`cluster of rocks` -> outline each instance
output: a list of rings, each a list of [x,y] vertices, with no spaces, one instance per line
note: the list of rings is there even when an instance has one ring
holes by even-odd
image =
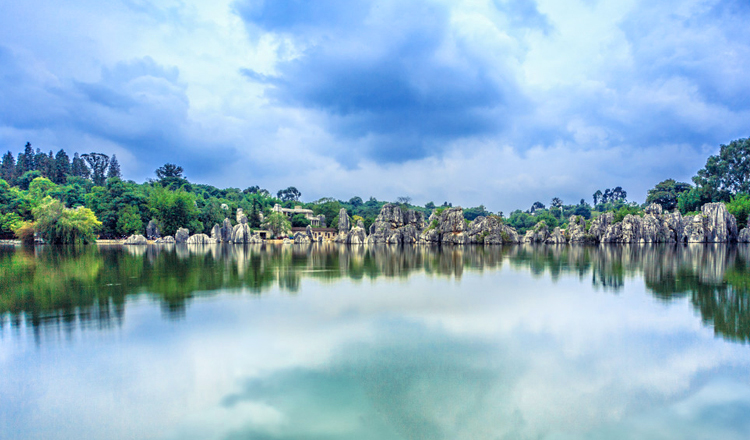
[[[746,228],[738,231],[737,221],[723,203],[708,203],[703,206],[700,214],[684,217],[678,212],[664,212],[659,204],[652,204],[645,209],[643,216],[628,214],[619,222],[615,222],[613,212],[607,212],[592,220],[589,227],[581,216],[570,216],[567,229],[556,227],[551,230],[545,222],[541,221],[521,237],[516,230],[495,216],[480,216],[470,222],[464,219],[462,207],[435,210],[426,221],[420,212],[404,210],[397,204],[385,204],[367,233],[361,219],[355,225],[345,209],[339,210],[338,233],[333,241],[345,244],[488,244],[532,243],[537,244],[653,243],[713,243],[736,242],[750,243],[750,229]],[[174,236],[161,237],[157,223],[151,219],[146,229],[146,235],[133,235],[124,242],[129,245],[142,245],[153,239],[157,243],[211,244],[217,243],[258,244],[263,242],[259,235],[252,233],[242,209],[238,209],[236,215],[237,224],[233,226],[228,218],[213,227],[210,235],[202,234],[191,235],[186,228],[179,228]],[[311,227],[307,226],[305,232],[297,231],[292,240],[286,239],[284,243],[308,244],[316,241]]]
[[[152,219],[148,224],[146,230],[147,236],[137,235],[132,235],[123,243],[128,245],[141,244],[147,244],[149,240],[153,240],[157,244],[189,244],[199,245],[223,243],[246,244],[261,244],[263,241],[258,234],[253,234],[248,224],[248,219],[241,208],[238,208],[236,214],[237,224],[233,226],[229,219],[225,218],[221,225],[215,224],[211,231],[211,235],[201,234],[195,234],[191,236],[189,230],[185,228],[179,228],[175,233],[174,237],[170,236],[161,237],[158,225],[156,221]]]
[[[385,243],[394,244],[411,244],[418,243],[420,236],[426,225],[422,213],[411,210],[403,211],[399,205],[393,204],[385,204],[382,208],[378,216],[370,227],[369,234],[365,239],[364,234],[364,227],[357,226],[362,231],[360,236],[365,244],[381,244]]]

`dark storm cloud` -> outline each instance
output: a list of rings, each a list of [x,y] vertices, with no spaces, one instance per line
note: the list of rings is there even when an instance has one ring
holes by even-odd
[[[278,104],[319,110],[328,115],[329,128],[339,136],[352,139],[371,139],[364,154],[379,161],[396,162],[430,156],[447,141],[495,132],[502,127],[510,105],[519,103],[512,79],[503,66],[492,66],[459,41],[446,53],[449,35],[449,12],[443,6],[419,2],[400,5],[372,2],[328,2],[324,4],[291,1],[239,2],[236,9],[248,23],[269,32],[291,35],[305,49],[299,57],[282,62],[277,66],[279,74],[270,82],[275,86],[266,94]],[[247,69],[245,75],[254,80],[264,82],[270,79]]]

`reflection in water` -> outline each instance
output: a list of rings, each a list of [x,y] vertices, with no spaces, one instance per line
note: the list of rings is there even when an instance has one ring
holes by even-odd
[[[39,247],[35,249],[0,248],[0,311],[14,328],[24,323],[36,329],[49,325],[72,330],[76,325],[106,327],[122,323],[127,297],[144,294],[158,301],[166,317],[176,320],[183,316],[192,297],[212,295],[224,290],[258,294],[275,287],[291,293],[299,291],[302,278],[312,278],[328,282],[343,278],[357,280],[381,277],[407,277],[413,273],[460,278],[464,271],[499,270],[505,262],[512,270],[528,270],[536,276],[547,276],[554,280],[565,274],[575,274],[582,280],[591,279],[594,287],[617,293],[630,278],[642,277],[655,297],[667,301],[687,296],[705,324],[713,326],[717,334],[732,341],[747,342],[750,337],[750,249],[746,246],[706,245],[585,246],[435,247],[353,246],[324,244],[308,246],[243,246],[221,245],[195,246],[161,246]]]

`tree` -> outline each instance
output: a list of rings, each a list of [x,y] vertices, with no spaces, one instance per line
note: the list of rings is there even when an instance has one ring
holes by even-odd
[[[184,179],[183,172],[184,171],[182,167],[171,163],[167,163],[156,170],[155,173],[159,180],[163,180],[173,178]]]
[[[719,155],[708,157],[705,167],[698,171],[698,175],[693,178],[694,183],[699,186],[708,188],[710,192],[722,197],[721,193],[735,194],[741,192],[750,194],[750,139],[746,138],[732,141],[727,145],[721,145]]]
[[[601,190],[597,190],[593,195],[593,202],[594,206],[598,205],[602,198],[603,194]]]
[[[356,208],[363,205],[364,202],[363,202],[362,198],[361,198],[357,196],[350,199],[348,202],[351,205],[355,208]]]
[[[262,226],[266,229],[272,232],[273,236],[278,237],[288,234],[291,229],[291,224],[286,215],[278,212],[273,212],[266,218]]]
[[[545,209],[545,205],[538,201],[533,203],[529,211],[529,213],[533,214],[536,211],[541,209]]]
[[[88,208],[80,207],[73,209],[67,208],[58,200],[46,197],[34,211],[34,228],[48,244],[86,244],[95,242],[95,233],[101,225],[92,211]]]
[[[121,172],[119,163],[116,158],[116,155],[113,154],[110,160],[109,164],[109,168],[107,174],[107,178],[121,178]]]
[[[128,236],[139,233],[142,233],[144,229],[140,213],[136,207],[131,205],[123,207],[118,213],[118,216],[116,224],[116,231],[119,236]]]
[[[76,152],[72,161],[71,166],[71,175],[82,178],[87,179],[91,176],[91,171],[86,164],[84,160],[80,158],[79,154]]]
[[[741,193],[734,196],[730,202],[726,206],[728,211],[736,218],[739,229],[743,228],[747,225],[750,212],[750,195],[743,193]]]
[[[295,215],[294,215],[291,221],[291,226],[294,227],[305,227],[309,225],[310,225],[310,221],[308,220],[304,214],[297,214]]]
[[[151,211],[152,217],[157,219],[162,226],[163,235],[173,235],[178,228],[186,227],[192,231],[198,233],[203,230],[202,224],[198,223],[198,211],[196,204],[195,196],[182,190],[171,191],[156,184],[149,195],[148,204]]]
[[[425,204],[425,208],[430,210],[434,210],[436,206],[435,206],[434,202],[431,201]]]
[[[92,172],[92,180],[96,186],[103,186],[105,182],[105,175],[110,161],[108,156],[104,154],[91,152],[93,153],[83,154],[82,157],[88,164]]]
[[[678,203],[678,197],[684,192],[689,191],[693,187],[688,183],[678,182],[670,178],[656,184],[654,188],[648,190],[648,194],[646,199],[646,203],[655,203],[661,205],[664,210],[671,211],[677,207]]]
[[[563,207],[563,202],[560,198],[556,197],[554,198],[553,198],[551,202],[551,206],[556,207],[554,208],[559,208],[561,213],[561,219],[563,216],[563,212],[562,205]]]
[[[14,157],[12,153],[9,150],[2,158],[2,162],[0,165],[0,178],[12,185],[14,183],[16,175],[16,165]]]
[[[405,196],[401,196],[397,198],[397,203],[404,205],[409,205],[411,201],[411,197]]]
[[[18,159],[16,163],[16,175],[20,176],[27,172],[35,169],[34,161],[35,157],[31,144],[28,141],[25,146],[24,151],[18,155]]]
[[[61,149],[56,155],[54,160],[53,169],[50,177],[52,181],[58,184],[65,184],[68,174],[71,174],[71,166],[69,157],[65,151]]]
[[[277,193],[277,197],[283,202],[294,201],[298,201],[302,194],[294,187],[291,186],[283,190],[279,190]]]

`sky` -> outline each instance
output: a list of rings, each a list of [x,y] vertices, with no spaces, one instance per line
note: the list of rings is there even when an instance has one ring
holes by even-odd
[[[658,2],[629,0],[434,0],[272,0],[110,0],[32,0],[0,4],[0,149],[19,153],[27,141],[43,150],[116,154],[125,178],[141,182],[154,176],[154,169],[168,162],[180,164],[190,181],[240,189],[256,184],[273,192],[294,185],[308,202],[324,197],[393,200],[404,195],[417,204],[449,202],[466,207],[484,205],[488,210],[508,212],[559,197],[567,204],[590,199],[595,190],[623,186],[632,201],[644,202],[647,190],[668,177],[687,182],[724,143],[750,136],[750,26],[750,3],[744,0],[667,0]]]

